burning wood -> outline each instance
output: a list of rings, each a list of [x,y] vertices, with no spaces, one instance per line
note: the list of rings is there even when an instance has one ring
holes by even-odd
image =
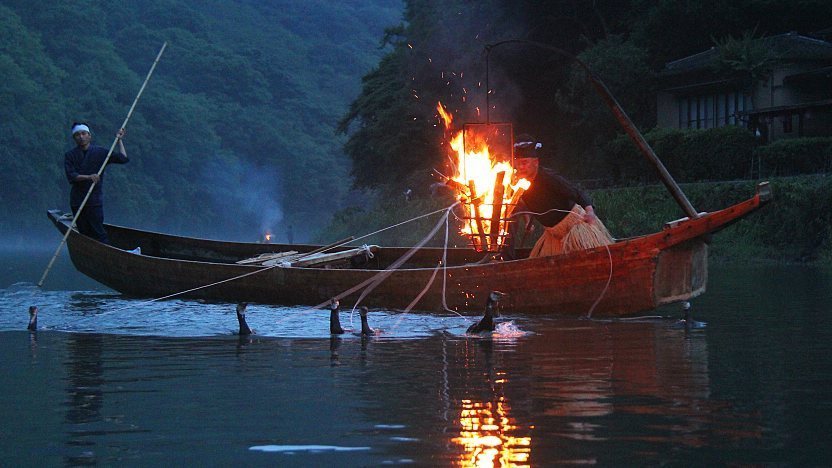
[[[453,175],[447,179],[446,184],[456,192],[465,212],[464,223],[460,232],[470,238],[475,249],[479,251],[499,251],[508,236],[508,227],[511,215],[525,190],[529,189],[530,183],[527,179],[516,180],[513,153],[513,133],[510,124],[498,123],[496,124],[466,124],[462,131],[456,131],[450,141],[450,147],[456,154],[456,161],[452,160]],[[439,102],[437,109],[446,129],[450,131],[453,118]]]
[[[471,234],[478,234],[480,241],[480,248],[485,249],[488,245],[480,210],[482,202],[477,196],[475,181],[473,179],[468,181],[468,185],[471,197],[470,203],[471,207],[471,213],[476,223],[477,231]]]
[[[511,217],[524,192],[530,187],[530,183],[527,179],[522,179],[516,184],[516,189],[509,202],[507,206],[505,217],[507,219]]]
[[[503,197],[504,191],[503,180],[505,176],[505,171],[501,171],[496,174],[494,185],[494,190],[490,233],[491,237],[490,241],[493,248],[489,250],[494,250],[499,246],[500,240],[500,231],[499,227],[501,223],[501,219],[503,204]],[[499,229],[494,229],[495,225]]]

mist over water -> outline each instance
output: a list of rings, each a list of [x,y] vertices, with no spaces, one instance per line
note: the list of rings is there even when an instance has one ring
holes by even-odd
[[[53,242],[36,242],[32,244],[10,245],[0,245],[0,289],[7,288],[18,283],[20,288],[31,287],[37,289],[36,285],[44,273],[61,240],[56,230],[56,237]],[[107,290],[109,289],[77,272],[72,264],[65,246],[63,246],[43,286],[43,290]]]

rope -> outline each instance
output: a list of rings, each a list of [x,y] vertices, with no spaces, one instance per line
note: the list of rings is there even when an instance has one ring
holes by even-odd
[[[609,246],[605,244],[604,246],[607,252],[609,261],[609,274],[605,285],[603,289],[588,311],[585,317],[587,319],[591,319],[592,314],[597,306],[605,295],[610,285],[613,274],[613,263],[611,253]],[[554,208],[541,213],[528,211],[516,212],[512,214],[512,217],[527,214],[539,216],[555,211],[563,212],[569,214],[575,214],[570,210],[563,210]]]
[[[334,297],[337,301],[354,293],[366,287],[352,309],[350,319],[352,324],[352,314],[366,295],[376,287],[396,269],[409,259],[431,238],[435,235],[442,223],[446,221],[448,214],[460,202],[457,202],[449,207],[430,213],[434,214],[445,210],[446,214],[437,224],[426,237],[421,240],[418,244],[409,250],[393,263],[384,270],[347,290],[340,293]],[[329,304],[328,300],[314,306],[306,310],[312,310],[319,309]],[[421,216],[412,220],[423,218],[426,216]],[[286,319],[276,321],[279,323]]]
[[[282,264],[277,264],[272,266],[263,268],[240,275],[175,293],[141,302],[113,310],[112,312],[116,312],[130,308],[168,299],[199,290],[204,289],[267,271],[283,266]],[[443,211],[452,209],[457,203],[449,207],[431,212],[376,231],[344,243],[351,242],[365,238],[395,227],[427,217]],[[356,289],[350,289],[346,294],[342,293],[336,297],[337,300],[356,291]],[[318,309],[329,304],[329,299],[325,302],[317,305],[311,309]],[[331,246],[328,250],[343,244],[341,244]],[[420,246],[427,242],[425,239]],[[359,288],[367,284],[362,283]]]
[[[443,250],[443,258],[435,268],[427,284],[411,303],[403,310],[399,318],[390,331],[397,329],[405,314],[407,313],[417,304],[432,285],[440,268],[443,267],[443,277],[442,302],[444,309],[464,318],[461,314],[448,308],[446,302],[446,289],[447,267],[447,253],[449,237],[449,225],[450,215],[444,216],[445,224],[445,236]]]
[[[609,263],[609,275],[606,284],[601,293],[591,307],[587,313],[586,318],[591,320],[591,316],[597,306],[606,293],[610,285],[613,274],[613,263],[609,247],[605,243],[605,247],[608,255]]]
[[[440,209],[417,217],[401,222],[397,224],[386,227],[376,231],[354,239],[345,243],[357,241],[385,231],[420,219],[425,218],[440,212],[447,211],[459,204],[459,201],[449,207]]]
[[[371,249],[369,245],[365,244],[363,244],[360,248],[360,249],[365,255],[368,259],[370,259],[374,258],[374,254]]]
[[[245,277],[264,272],[281,266],[282,265],[278,264],[270,267],[267,267],[230,278],[212,283],[182,291],[165,296],[147,300],[134,304],[113,310],[112,312],[116,312],[137,306],[141,306],[147,304],[175,297],[195,291],[211,287],[236,280]]]
[[[352,311],[354,311],[365,297],[388,277],[396,269],[409,259],[435,235],[442,223],[446,223],[450,212],[460,202],[457,202],[442,211],[446,211],[445,215],[424,238],[395,262],[372,278],[370,284],[362,293],[353,307]]]
[[[427,284],[401,314],[408,313],[430,289],[441,266],[443,270],[442,303],[444,310],[464,318],[458,311],[453,310],[448,307],[446,298],[447,290],[447,254],[449,235],[449,221],[451,213],[458,218],[452,211],[460,202],[456,202],[452,205],[381,229],[344,243],[356,241],[385,231],[444,211],[446,213],[423,239],[384,270],[362,282],[334,296],[337,301],[366,287],[351,310],[350,321],[351,326],[353,322],[353,314],[363,299],[404,263],[408,260],[436,234],[442,224],[445,223],[445,236],[442,260],[435,268]],[[192,292],[222,284],[284,266],[282,263],[260,269],[230,278],[168,295],[148,300],[113,310],[115,312],[175,297]],[[591,315],[606,293],[610,285],[613,273],[613,263],[609,247],[605,246],[608,254],[610,269],[608,278],[604,288],[587,313],[586,318],[591,320]],[[540,213],[527,211],[515,213],[514,215],[526,214],[541,215],[553,211],[572,212],[564,210],[553,209]],[[329,304],[331,300],[327,300],[299,313],[320,309]],[[365,243],[361,248],[370,258],[374,257]],[[277,325],[289,317],[276,320]],[[393,330],[399,325],[403,316],[395,324]],[[333,245],[329,250],[340,245]]]

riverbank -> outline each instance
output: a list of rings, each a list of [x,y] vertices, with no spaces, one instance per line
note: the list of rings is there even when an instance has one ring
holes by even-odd
[[[713,236],[710,259],[716,263],[832,263],[832,175],[816,175],[770,179],[774,200],[756,212]],[[590,190],[596,211],[615,237],[624,238],[656,232],[668,221],[680,218],[685,215],[662,184],[646,186]],[[379,196],[379,202],[367,209],[350,208],[339,213],[317,239],[323,243],[353,235],[362,235],[447,206],[454,201],[449,198],[418,198],[407,202],[399,197]],[[715,211],[749,198],[755,193],[757,181],[742,180],[681,184],[682,189],[698,211]],[[437,220],[439,215],[374,236],[361,242],[391,246],[414,245],[426,234]],[[463,247],[468,242],[451,228],[449,246]],[[444,243],[444,229],[429,245],[440,246]],[[537,228],[525,242],[528,247],[539,233]]]
[[[816,175],[770,179],[774,200],[755,213],[716,234],[711,245],[711,260],[717,262],[832,263],[832,176]],[[657,231],[667,221],[681,217],[680,210],[663,185],[599,190],[591,192],[599,214],[616,237],[627,237]],[[716,211],[748,198],[755,193],[756,181],[726,181],[682,184],[682,189],[698,211]]]

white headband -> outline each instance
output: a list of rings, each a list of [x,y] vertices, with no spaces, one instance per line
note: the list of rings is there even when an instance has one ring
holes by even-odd
[[[77,133],[81,131],[85,131],[89,133],[90,133],[90,130],[88,126],[84,124],[77,124],[79,125],[75,125],[72,129],[72,134],[73,136]]]
[[[529,141],[525,141],[523,142],[518,142],[514,144],[515,149],[516,148],[527,148],[532,146],[533,144],[535,149],[539,149],[542,148],[542,143],[536,143]]]

